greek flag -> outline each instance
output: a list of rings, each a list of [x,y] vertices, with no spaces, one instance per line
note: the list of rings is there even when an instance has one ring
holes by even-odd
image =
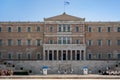
[[[66,2],[65,0],[64,5],[69,5],[71,3],[67,1]]]

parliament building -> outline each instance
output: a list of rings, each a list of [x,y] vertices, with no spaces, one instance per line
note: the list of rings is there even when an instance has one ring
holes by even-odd
[[[105,67],[111,67],[119,63],[120,57],[120,22],[101,22],[103,21],[97,22],[91,22],[85,21],[85,18],[81,18],[64,13],[63,14],[55,16],[48,18],[44,18],[44,22],[0,22],[0,59],[1,63],[4,62],[14,65],[14,69],[30,70],[31,74],[41,74],[41,70],[43,66],[48,66],[48,73],[51,74],[63,73],[65,72],[69,74],[69,73],[78,74],[82,74],[82,70],[83,66],[88,68],[90,73],[98,73],[98,70],[103,70],[107,68]]]

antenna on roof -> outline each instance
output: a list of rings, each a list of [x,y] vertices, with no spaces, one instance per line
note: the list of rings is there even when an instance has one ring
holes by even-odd
[[[70,4],[70,3],[71,2],[67,1],[64,0],[64,14],[66,11],[66,6]]]

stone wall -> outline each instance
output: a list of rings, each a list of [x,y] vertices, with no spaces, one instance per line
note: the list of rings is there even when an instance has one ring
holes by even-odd
[[[120,63],[120,62],[116,61],[6,61],[9,63],[14,64],[16,69],[19,70],[21,68],[23,68],[23,70],[28,70],[26,71],[32,70],[32,73],[29,74],[42,74],[42,68],[43,66],[47,66],[49,67],[48,70],[48,74],[65,74],[65,72],[68,74],[83,74],[83,71],[82,70],[84,66],[87,66],[89,70],[89,73],[95,74],[96,72],[98,75],[98,71],[101,70],[105,70],[107,66],[108,67],[116,67],[114,66],[118,63]]]

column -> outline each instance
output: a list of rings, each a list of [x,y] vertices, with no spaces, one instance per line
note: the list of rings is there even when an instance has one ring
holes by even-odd
[[[43,60],[45,60],[45,49],[43,52]]]
[[[66,50],[66,60],[68,60],[68,50]]]
[[[84,53],[83,51],[84,59],[85,61],[86,59],[86,51],[84,50],[83,49]]]
[[[75,50],[75,60],[77,60],[77,50]]]
[[[80,61],[81,59],[81,49],[80,51]]]
[[[49,50],[47,50],[47,60],[49,60]]]
[[[58,50],[56,50],[57,52],[56,56],[57,54],[57,60],[59,60],[58,55]]]
[[[61,60],[63,60],[63,50],[61,50]]]
[[[54,50],[52,50],[52,60],[54,60]]]
[[[70,57],[72,61],[72,50],[70,50]]]

